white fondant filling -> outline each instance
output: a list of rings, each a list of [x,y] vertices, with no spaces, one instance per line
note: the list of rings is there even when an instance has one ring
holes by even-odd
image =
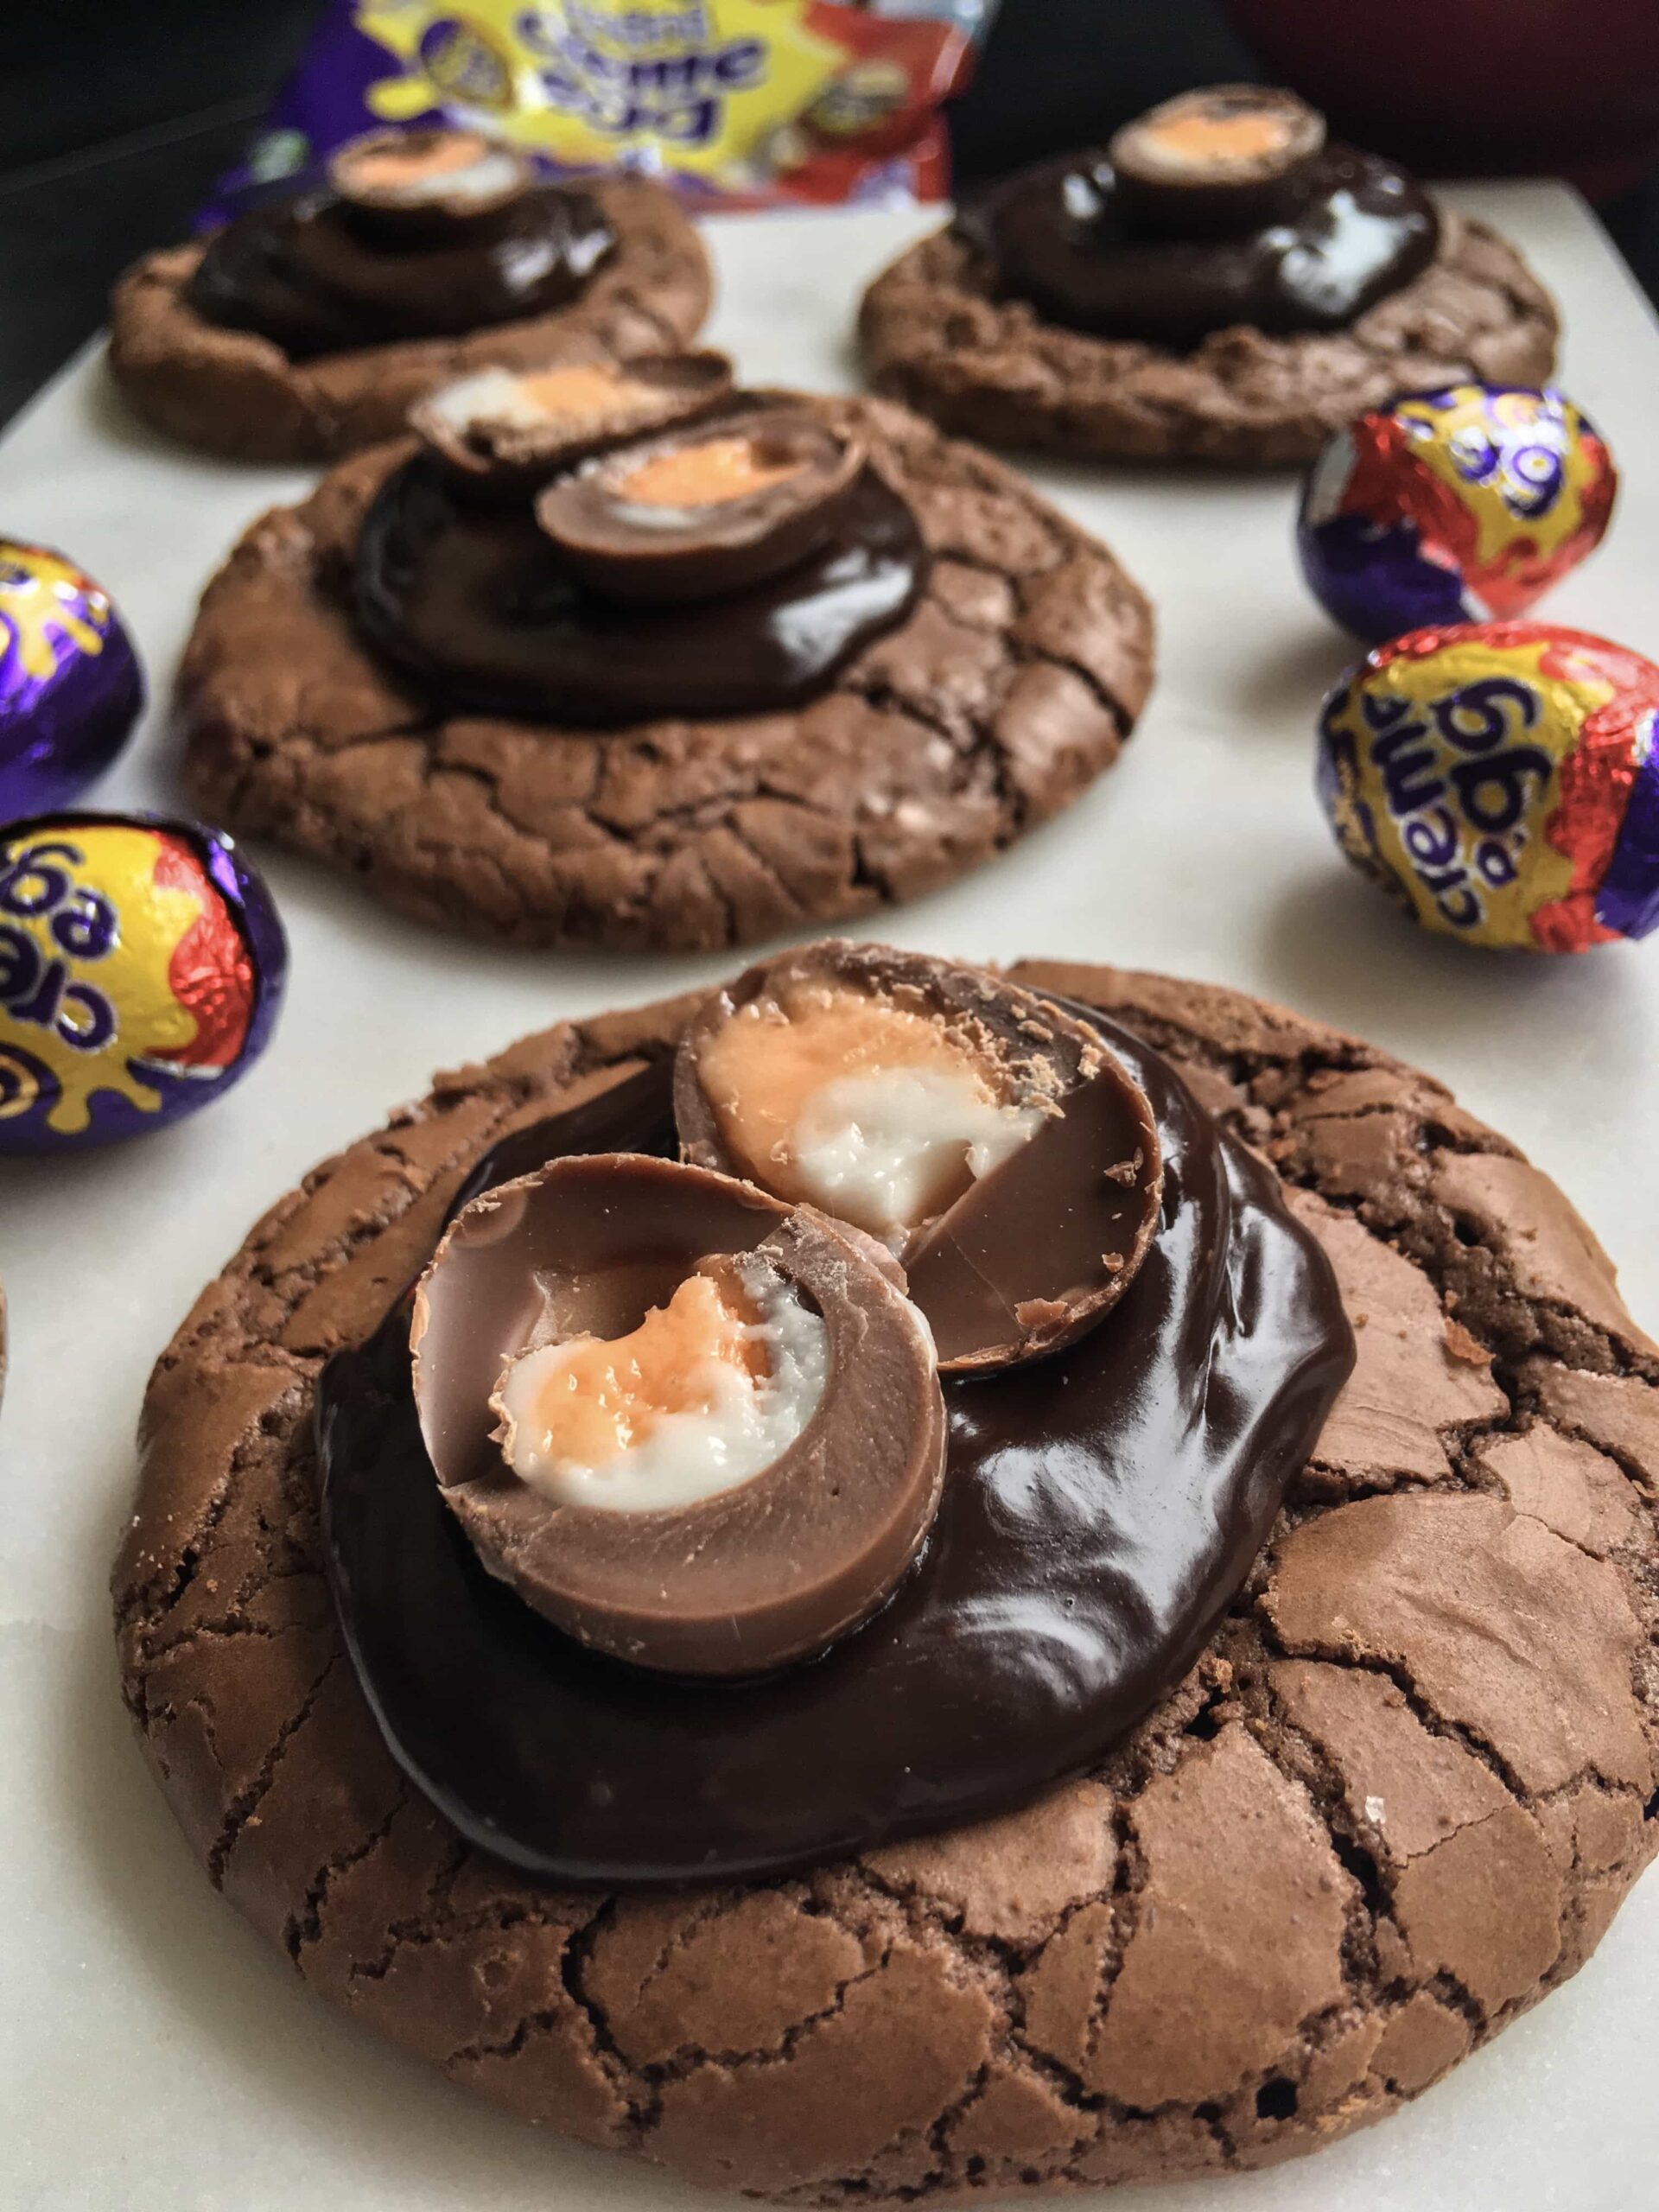
[[[463,435],[474,427],[495,424],[527,430],[539,429],[551,419],[547,410],[529,396],[524,389],[524,379],[502,368],[492,368],[459,380],[434,394],[428,403],[430,408],[456,435]]]
[[[512,154],[493,147],[461,168],[411,178],[394,187],[379,187],[376,196],[388,204],[412,207],[435,203],[493,200],[514,192],[523,172]]]
[[[964,1173],[976,1180],[1007,1159],[1031,1136],[1041,1118],[1039,1109],[1002,1104],[988,1096],[970,1074],[932,1068],[900,1066],[834,1078],[810,1095],[794,1123],[791,1142],[798,1180],[810,1201],[894,1244],[955,1194]]]
[[[759,1379],[712,1353],[698,1362],[690,1378],[707,1402],[707,1411],[659,1414],[640,1440],[597,1465],[556,1456],[536,1413],[543,1393],[570,1363],[574,1344],[548,1344],[511,1363],[493,1401],[507,1424],[509,1461],[518,1476],[552,1501],[626,1512],[683,1508],[738,1487],[770,1466],[803,1431],[822,1400],[828,1369],[828,1333],[823,1321],[781,1277],[760,1270],[748,1287],[760,1310],[760,1321],[739,1327],[741,1341],[760,1343],[766,1356],[766,1372]]]
[[[709,507],[697,508],[614,498],[611,503],[614,516],[632,529],[665,533],[687,531],[703,524],[711,511]],[[736,505],[736,500],[720,504]]]

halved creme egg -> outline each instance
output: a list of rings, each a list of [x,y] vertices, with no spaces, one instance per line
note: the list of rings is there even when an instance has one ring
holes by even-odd
[[[1156,1230],[1163,1187],[1160,1148],[1150,1104],[1092,1028],[1051,1002],[984,972],[885,947],[824,941],[758,964],[712,999],[685,1034],[676,1068],[676,1116],[687,1159],[746,1177],[791,1203],[809,1204],[882,1240],[903,1265],[910,1296],[928,1317],[944,1371],[990,1370],[1055,1351],[1102,1319],[1132,1282]]]
[[[762,405],[613,450],[548,486],[537,502],[537,520],[578,577],[614,598],[659,602],[713,598],[759,583],[804,561],[829,541],[867,459],[860,437],[801,409]]]

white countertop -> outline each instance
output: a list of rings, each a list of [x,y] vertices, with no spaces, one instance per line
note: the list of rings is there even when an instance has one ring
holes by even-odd
[[[124,1148],[48,1163],[0,1162],[0,1269],[12,1304],[12,1368],[0,1428],[0,2204],[101,2212],[726,2212],[727,2202],[501,2118],[337,2017],[212,1892],[143,1768],[118,1699],[105,1580],[132,1477],[132,1431],[147,1371],[194,1297],[268,1202],[429,1076],[559,1017],[656,995],[718,973],[729,960],[512,955],[447,941],[388,915],[309,866],[261,853],[294,946],[290,999],[273,1049],[241,1089],[189,1124]],[[1158,602],[1161,672],[1151,707],[1122,763],[1068,815],[979,874],[872,926],[903,944],[973,958],[1041,953],[1159,968],[1260,992],[1343,1025],[1433,1071],[1560,1181],[1614,1253],[1637,1316],[1659,1327],[1659,1175],[1652,1099],[1659,1067],[1659,942],[1560,960],[1496,957],[1413,931],[1338,860],[1311,795],[1313,717],[1323,688],[1353,654],[1305,594],[1291,551],[1291,480],[1042,466],[1037,480],[1115,548]],[[1116,2196],[1116,2212],[1648,2212],[1659,2182],[1659,1876],[1643,1884],[1585,1973],[1402,2115],[1306,2163],[1240,2181]],[[164,700],[199,588],[245,522],[305,486],[304,474],[226,467],[168,449],[124,415],[95,357],[72,368],[0,442],[0,531],[59,544],[114,593]],[[1611,248],[1577,200],[1556,187],[1460,188],[1450,197],[1504,226],[1562,302],[1567,334],[1562,381],[1609,438],[1625,479],[1609,543],[1540,610],[1659,655],[1659,331]],[[755,380],[849,386],[851,305],[861,285],[927,218],[836,214],[728,219],[709,226],[722,295],[710,334]],[[177,805],[167,711],[160,702],[98,803]]]

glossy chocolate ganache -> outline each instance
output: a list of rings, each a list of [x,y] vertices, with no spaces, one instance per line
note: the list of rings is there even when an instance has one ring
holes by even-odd
[[[322,1371],[317,1411],[324,1538],[348,1649],[386,1740],[404,1771],[466,1837],[523,1869],[559,1880],[620,1885],[715,1878],[804,1866],[907,1834],[995,1814],[1097,1759],[1182,1677],[1245,1576],[1353,1361],[1352,1339],[1326,1260],[1283,1206],[1275,1177],[1203,1111],[1166,1060],[1130,1033],[1090,1009],[1067,1007],[1126,1084],[1140,1088],[1156,1132],[1156,1160],[1139,1146],[1124,1171],[1158,1177],[1156,1224],[1126,1291],[1093,1327],[1058,1351],[987,1373],[939,1376],[948,1435],[938,1509],[912,1564],[882,1608],[816,1656],[744,1679],[687,1679],[601,1656],[553,1624],[487,1567],[441,1492],[412,1394],[409,1295],[366,1344],[337,1355]],[[482,1161],[456,1206],[580,1154],[677,1155],[672,1070],[660,1062],[621,1075],[612,1090],[508,1138]],[[1009,1211],[1035,1240],[1028,1182],[1014,1179]]]
[[[1436,254],[1440,228],[1433,206],[1412,176],[1383,159],[1325,140],[1322,119],[1290,94],[1226,86],[1182,96],[1127,126],[1108,146],[1045,164],[1000,185],[961,213],[956,231],[983,263],[987,281],[999,296],[1026,299],[1047,321],[1098,337],[1190,350],[1215,331],[1243,325],[1276,336],[1338,329],[1421,273]]]
[[[927,582],[928,556],[912,511],[830,410],[779,394],[744,395],[690,375],[696,355],[626,367],[566,366],[534,375],[468,379],[416,413],[424,445],[383,482],[360,530],[353,592],[359,624],[375,649],[446,702],[529,715],[565,728],[612,728],[668,717],[753,715],[800,705],[820,693],[860,651],[906,618]],[[668,428],[638,435],[630,426],[664,414],[660,386],[684,378],[688,398]],[[603,428],[580,434],[569,417],[585,407]],[[628,395],[654,375],[660,385],[652,404]],[[481,410],[458,437],[456,406]],[[548,417],[541,442],[530,429],[538,410]],[[523,422],[513,443],[503,424]]]
[[[453,336],[546,313],[571,302],[615,246],[614,234],[599,202],[578,187],[539,181],[521,156],[474,131],[423,130],[372,133],[338,150],[326,181],[283,194],[241,214],[210,239],[188,287],[188,302],[207,321],[267,337],[295,360],[405,340]]]

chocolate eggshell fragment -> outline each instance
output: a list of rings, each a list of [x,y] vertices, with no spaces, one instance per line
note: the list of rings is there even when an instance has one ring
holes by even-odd
[[[1192,91],[1162,103],[1122,127],[1109,142],[1108,156],[1125,202],[1149,228],[1180,236],[1215,235],[1252,227],[1270,217],[1284,186],[1325,147],[1324,118],[1291,92],[1250,85],[1224,85]]]
[[[830,542],[867,459],[864,443],[855,434],[804,411],[768,405],[612,452],[549,486],[537,503],[537,520],[577,577],[612,598],[650,602],[687,601],[718,597],[758,584],[797,565]]]
[[[608,356],[563,360],[539,371],[486,370],[442,388],[410,410],[410,427],[464,482],[524,490],[620,443],[700,419],[728,400],[734,382],[731,363],[721,353],[704,350],[620,364]]]
[[[416,1293],[411,1332],[415,1393],[423,1438],[443,1492],[483,1564],[546,1618],[589,1647],[646,1669],[696,1675],[737,1675],[766,1670],[822,1649],[864,1620],[890,1593],[918,1553],[938,1505],[945,1441],[944,1408],[927,1328],[887,1272],[827,1218],[726,1177],[646,1155],[569,1155],[474,1200],[454,1220]],[[505,1457],[491,1401],[507,1362],[545,1342],[626,1335],[711,1259],[747,1255],[772,1268],[823,1321],[828,1357],[822,1395],[798,1433],[773,1462],[742,1483],[690,1504],[644,1510],[558,1500],[519,1478]]]
[[[991,1095],[1030,1132],[945,1198],[899,1233],[899,1251],[912,1298],[929,1319],[942,1373],[987,1372],[1053,1352],[1101,1321],[1129,1287],[1156,1231],[1162,1198],[1162,1157],[1147,1096],[1092,1030],[1048,1001],[982,971],[882,946],[825,940],[757,964],[712,998],[683,1037],[676,1066],[675,1110],[685,1159],[803,1197],[798,1166],[752,1155],[739,1135],[732,1106],[734,1075],[713,1076],[721,1040],[735,1020],[757,1024],[740,1089],[752,1100],[766,1080],[767,1028],[793,1004],[809,1009],[825,995],[862,994],[905,1016],[919,1016],[938,1039],[961,1047],[961,1065],[980,1071]]]

